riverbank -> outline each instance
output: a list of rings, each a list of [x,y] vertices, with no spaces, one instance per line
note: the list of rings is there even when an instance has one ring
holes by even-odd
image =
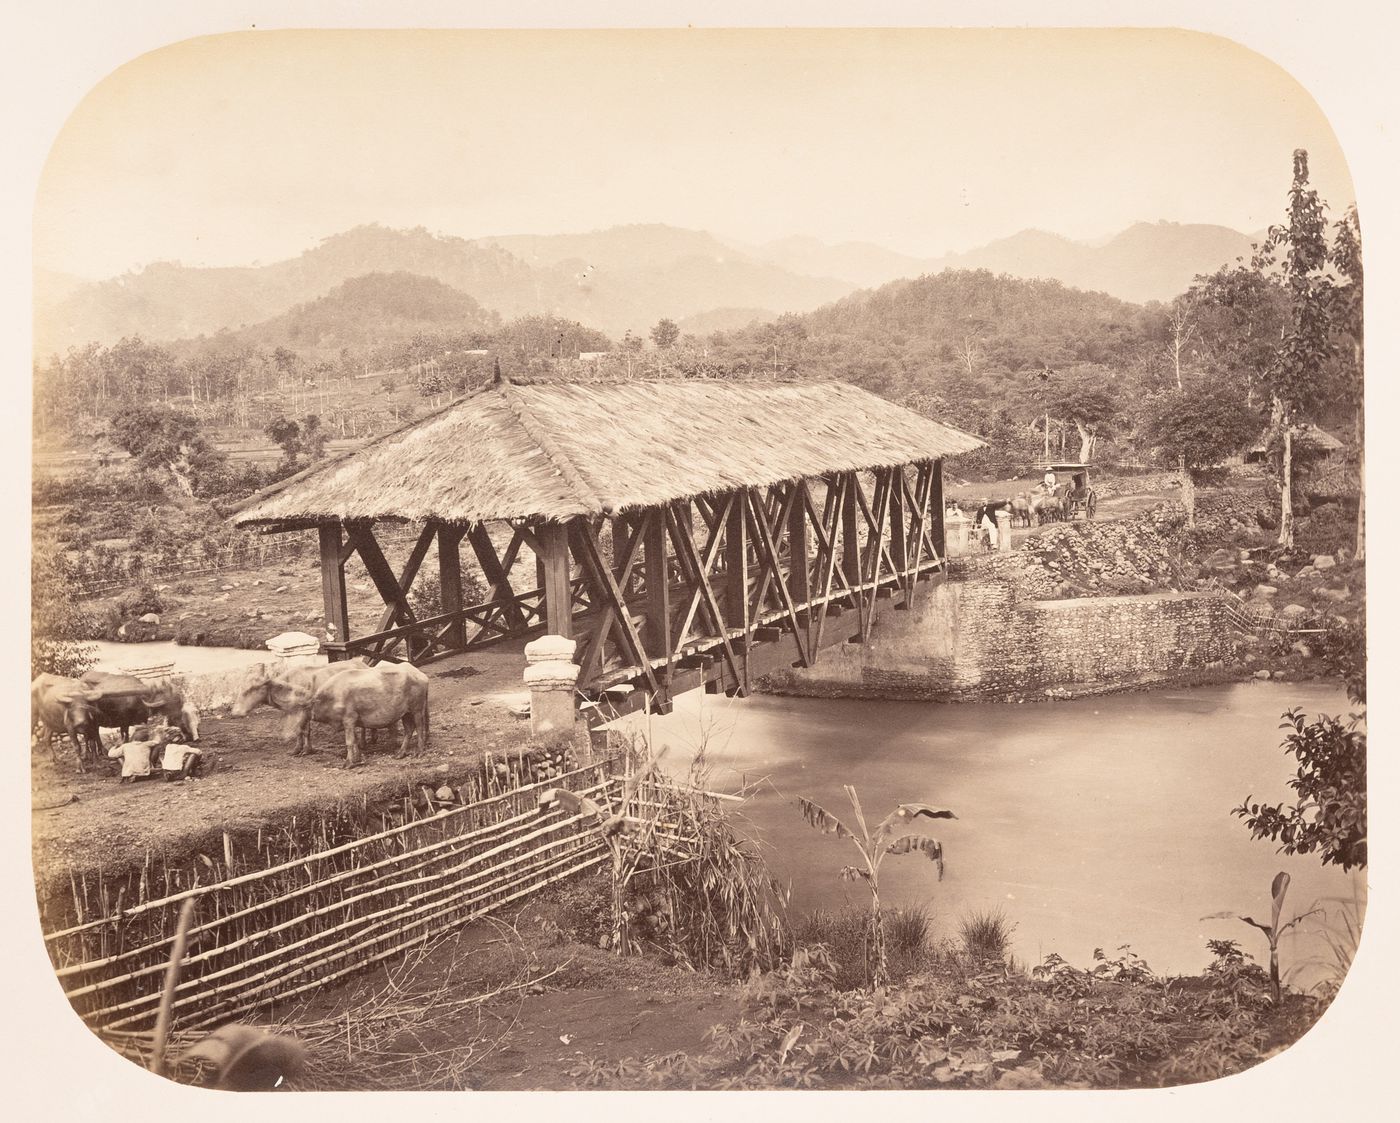
[[[803,944],[780,969],[744,982],[665,966],[655,955],[621,957],[565,935],[591,906],[581,894],[587,882],[544,895],[490,923],[479,923],[301,1004],[258,1018],[257,1026],[307,1044],[307,1070],[289,1085],[291,1091],[396,1090],[758,1089],[987,1088],[1009,1089],[1166,1087],[1214,1079],[1244,1070],[1286,1049],[1313,1026],[1329,998],[1288,992],[1278,1007],[1269,1002],[1263,971],[1230,948],[1201,976],[1167,978],[1123,951],[1080,966],[1052,959],[1035,971],[953,937],[932,935],[922,946],[916,962],[880,996],[835,985],[832,956],[853,949]],[[600,880],[590,888],[602,899],[607,886]],[[176,1034],[181,1047],[194,1036]]]

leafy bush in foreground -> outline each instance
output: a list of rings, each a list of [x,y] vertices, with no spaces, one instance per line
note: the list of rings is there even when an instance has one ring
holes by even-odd
[[[869,992],[832,990],[836,967],[823,949],[797,948],[787,966],[750,983],[744,1019],[711,1031],[711,1048],[704,1054],[677,1054],[608,1064],[586,1063],[571,1073],[582,1085],[610,1087],[711,1088],[911,1088],[1160,1087],[1213,1079],[1245,1069],[1292,1043],[1314,1022],[1324,1003],[1293,993],[1276,1009],[1267,1000],[1267,982],[1232,941],[1215,941],[1216,963],[1200,978],[1156,979],[1128,948],[1111,957],[1100,952],[1092,969],[1080,971],[1054,955],[1030,975],[1004,969],[989,971],[950,960],[901,986]]]

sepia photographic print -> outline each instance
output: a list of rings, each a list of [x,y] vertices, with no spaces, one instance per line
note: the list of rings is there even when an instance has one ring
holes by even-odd
[[[189,37],[132,58],[88,90],[54,137],[33,198],[30,849],[46,1000],[74,1024],[68,1047],[214,1095],[215,1090],[305,1092],[854,1090],[1058,1092],[1181,1088],[1236,1076],[1286,1052],[1324,1017],[1352,967],[1367,910],[1367,566],[1362,225],[1348,159],[1322,108],[1284,67],[1225,38],[1178,29],[1068,28],[361,30],[311,27]]]

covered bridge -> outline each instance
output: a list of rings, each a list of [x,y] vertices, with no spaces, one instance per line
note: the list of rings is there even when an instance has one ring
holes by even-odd
[[[579,688],[591,696],[625,683],[664,713],[673,694],[704,682],[709,689],[746,694],[752,677],[780,664],[810,665],[823,645],[868,637],[875,599],[899,594],[904,605],[944,566],[942,460],[981,446],[980,440],[846,384],[694,381],[514,383],[498,379],[459,402],[263,490],[234,511],[234,522],[275,532],[317,530],[330,657],[407,658],[417,663],[503,641],[551,632],[578,640]],[[378,631],[349,635],[345,564],[357,553],[385,605]],[[443,612],[417,618],[408,595],[431,550],[435,552]],[[403,522],[422,525],[413,547],[397,573],[385,556],[375,526]],[[481,604],[461,603],[461,549],[467,542],[489,590]],[[828,622],[848,611],[857,619],[839,628]]]

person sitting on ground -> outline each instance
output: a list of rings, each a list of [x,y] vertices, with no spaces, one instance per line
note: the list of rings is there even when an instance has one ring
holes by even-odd
[[[106,755],[110,758],[122,760],[120,783],[127,783],[149,778],[152,768],[152,730],[147,726],[138,726],[130,732],[131,740],[111,748]]]
[[[198,748],[184,743],[183,737],[178,736],[166,744],[162,758],[161,768],[166,781],[197,779],[203,768],[203,752]]]

